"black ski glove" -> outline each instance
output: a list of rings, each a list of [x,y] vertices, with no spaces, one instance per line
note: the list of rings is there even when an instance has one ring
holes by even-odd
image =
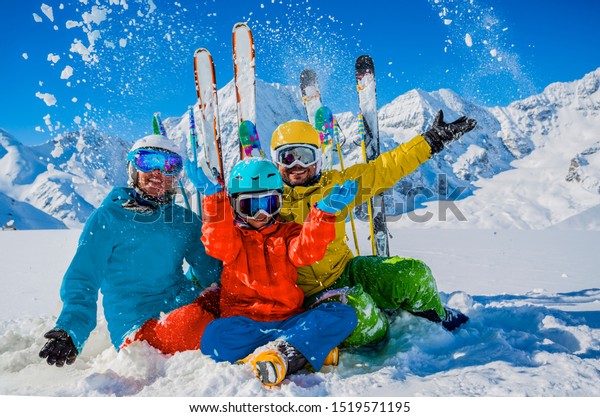
[[[70,336],[63,330],[56,328],[44,334],[45,338],[49,339],[39,353],[40,358],[47,358],[47,363],[50,365],[56,365],[57,367],[61,367],[65,364],[70,365],[74,362],[78,354],[78,352]]]
[[[446,145],[459,138],[465,133],[473,129],[477,123],[474,119],[470,119],[464,116],[448,124],[443,121],[443,111],[439,110],[431,128],[423,135],[430,146],[432,155],[436,154],[443,150]]]

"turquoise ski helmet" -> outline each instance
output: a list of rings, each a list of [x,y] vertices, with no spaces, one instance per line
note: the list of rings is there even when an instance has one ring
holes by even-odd
[[[242,160],[234,166],[229,176],[227,189],[229,195],[232,196],[242,193],[253,193],[275,190],[283,193],[283,183],[282,178],[275,164],[266,159],[254,157]]]

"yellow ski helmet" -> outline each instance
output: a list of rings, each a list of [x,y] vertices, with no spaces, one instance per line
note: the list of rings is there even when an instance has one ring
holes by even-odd
[[[283,145],[298,144],[306,144],[311,145],[319,149],[321,148],[321,140],[318,132],[309,122],[298,120],[294,120],[281,124],[274,132],[271,139],[271,149],[274,150]]]
[[[321,137],[317,130],[308,122],[299,120],[292,120],[278,126],[273,133],[271,140],[271,156],[273,161],[277,161],[277,149],[287,145],[307,145],[316,148],[316,174],[319,175],[321,171],[322,160],[321,155]]]

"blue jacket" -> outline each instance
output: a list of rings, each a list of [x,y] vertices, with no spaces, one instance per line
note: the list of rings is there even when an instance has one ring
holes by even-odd
[[[55,326],[68,332],[79,352],[96,324],[98,289],[102,292],[104,313],[113,345],[119,349],[127,336],[148,320],[192,302],[207,285],[219,281],[222,267],[219,261],[207,255],[201,242],[201,220],[192,212],[176,204],[160,205],[153,214],[145,214],[123,208],[124,203],[135,198],[131,188],[115,187],[99,207],[89,217],[82,232],[76,253],[64,276],[60,294],[63,302],[63,308]],[[195,282],[183,274],[183,259],[191,266]]]

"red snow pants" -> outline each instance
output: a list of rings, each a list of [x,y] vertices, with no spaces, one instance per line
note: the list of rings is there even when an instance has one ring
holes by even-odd
[[[121,347],[122,349],[135,341],[146,341],[151,345],[165,354],[171,354],[188,350],[199,350],[202,336],[207,325],[219,316],[219,290],[206,291],[192,303],[173,310],[161,319],[150,319],[141,326],[135,334],[127,338]]]

